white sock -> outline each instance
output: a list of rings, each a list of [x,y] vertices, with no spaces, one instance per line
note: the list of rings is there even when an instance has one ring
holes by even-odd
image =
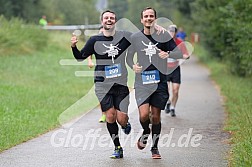
[[[170,110],[174,110],[175,108],[172,104],[170,107]]]

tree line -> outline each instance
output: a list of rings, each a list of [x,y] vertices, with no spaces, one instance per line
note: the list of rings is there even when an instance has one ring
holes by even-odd
[[[84,23],[92,24],[96,24],[99,20],[99,12],[95,8],[95,0],[73,0],[75,1],[66,0],[12,0],[4,1],[6,0],[0,0],[1,7],[0,8],[0,14],[4,15],[7,19],[11,19],[13,17],[17,17],[22,19],[29,23],[38,24],[38,20],[40,19],[42,15],[47,15],[47,21],[52,24],[62,24],[66,25],[71,24],[86,24]]]
[[[158,12],[158,17],[165,17],[171,20],[179,26],[183,26],[188,35],[191,32],[196,32],[200,34],[201,41],[210,52],[211,57],[218,59],[228,65],[232,73],[245,77],[252,77],[252,57],[251,53],[252,43],[252,16],[249,11],[252,11],[252,0],[195,0],[155,0],[157,1],[149,0],[140,1],[138,0],[108,0],[108,8],[115,11],[117,14],[118,19],[126,17],[134,24],[139,27],[141,27],[140,20],[140,13],[143,8],[147,6],[154,7]],[[29,23],[38,23],[39,18],[43,15],[46,15],[49,23],[56,24],[62,24],[66,25],[75,24],[95,24],[99,23],[99,18],[100,12],[96,10],[95,3],[96,5],[97,0],[76,0],[72,1],[66,0],[17,0],[0,0],[0,14],[9,19],[13,17],[17,17],[22,19]]]
[[[191,1],[188,5],[190,12],[184,12],[183,14],[188,16],[188,20],[192,20],[190,26],[194,28],[198,32],[201,34],[205,47],[211,52],[211,56],[221,61],[227,65],[232,73],[242,77],[251,77],[252,75],[252,16],[250,13],[252,10],[252,0],[217,0],[189,0]]]

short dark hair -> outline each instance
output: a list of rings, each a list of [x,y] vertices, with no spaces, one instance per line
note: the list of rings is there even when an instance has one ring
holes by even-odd
[[[102,21],[104,13],[108,13],[106,12],[113,13],[115,16],[115,20],[117,20],[116,15],[114,11],[108,9],[108,10],[103,11],[101,14],[100,20],[101,19]]]
[[[151,7],[147,7],[143,9],[141,13],[141,18],[143,18],[143,12],[150,9],[154,11],[155,18],[157,18],[157,14],[155,9]]]

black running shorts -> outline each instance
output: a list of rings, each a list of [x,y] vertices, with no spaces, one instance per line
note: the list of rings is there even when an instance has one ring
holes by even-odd
[[[167,75],[167,81],[169,82],[181,84],[181,77],[180,66],[178,66],[171,74]]]
[[[100,103],[102,111],[104,112],[113,107],[118,110],[123,112],[126,113],[128,112],[129,100],[129,90],[127,86],[121,85],[112,85],[114,86],[103,84],[98,82],[96,83],[95,84],[95,92],[98,99]]]
[[[162,110],[165,108],[168,98],[169,100],[169,95],[167,85],[166,81],[165,83],[154,84],[157,85],[152,87],[150,86],[145,86],[143,85],[139,86],[135,85],[135,96],[138,107],[144,104],[149,103],[149,104]]]

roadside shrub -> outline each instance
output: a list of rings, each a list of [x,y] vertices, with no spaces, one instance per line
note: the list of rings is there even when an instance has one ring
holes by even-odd
[[[9,20],[7,20],[4,16],[0,16],[0,37],[1,35],[0,42],[0,56],[11,55],[16,54],[14,53],[23,54],[28,54],[38,50],[38,51],[41,50],[47,46],[48,38],[49,38],[47,32],[40,27],[36,25],[27,24],[22,20],[17,18],[13,18]]]

